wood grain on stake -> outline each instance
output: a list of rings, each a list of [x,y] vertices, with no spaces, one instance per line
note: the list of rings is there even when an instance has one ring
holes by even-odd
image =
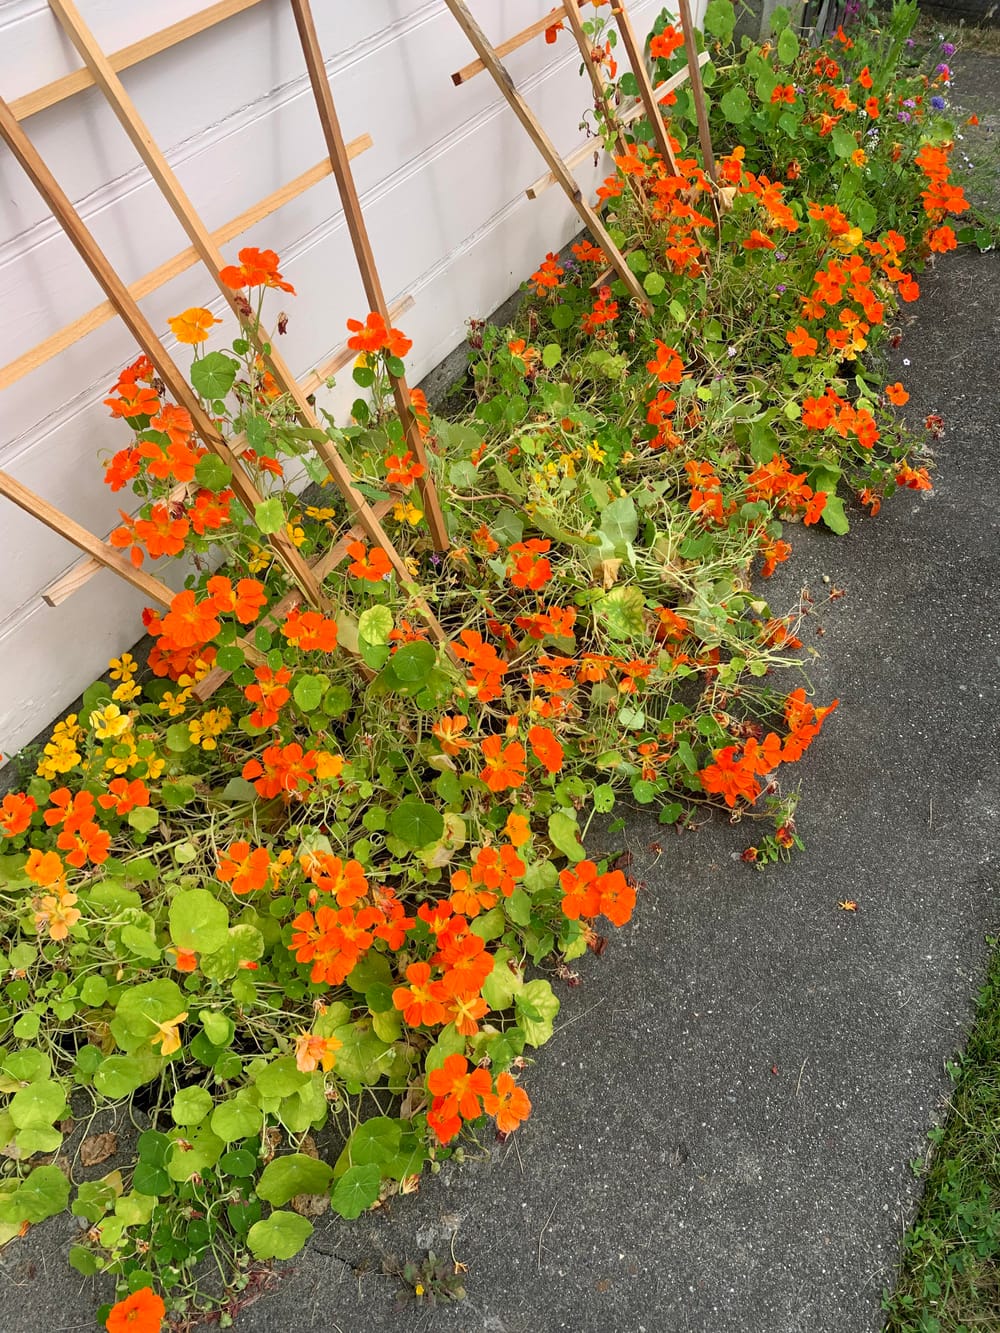
[[[531,110],[516,88],[508,72],[462,0],[445,0],[448,8],[467,36],[502,93],[583,221],[632,296],[643,310],[649,310],[648,297],[595,211],[585,200],[581,190]]]
[[[233,311],[240,318],[238,294],[220,279],[225,260],[148,130],[113,69],[70,0],[48,0],[51,7],[81,55],[157,185]],[[313,445],[368,539],[382,549],[404,585],[413,581],[408,568],[365,499],[355,488],[349,470],[332,442],[327,439],[307,396],[262,330],[243,321],[243,327],[281,388],[292,398],[297,416],[305,426],[319,433]],[[293,552],[305,576],[317,591],[309,600],[322,600],[322,595],[305,561],[282,533],[283,546]],[[445,634],[422,598],[415,601],[435,638],[443,642]]]
[[[115,317],[116,312],[110,302],[103,302],[0,369],[0,391],[16,382]],[[228,243],[332,173],[329,160],[324,160],[287,183],[210,234],[214,243],[219,246]],[[196,264],[200,257],[196,248],[189,246],[127,287],[134,299],[140,300]],[[353,158],[373,146],[370,135],[365,134],[353,140],[347,149]]]
[[[345,142],[342,135],[310,7],[308,0],[290,0],[327,149],[337,183],[356,259],[370,310],[379,314],[388,326],[391,321],[369,236],[361,208]],[[437,551],[447,551],[450,543],[430,465],[417,421],[410,404],[410,393],[404,376],[390,376],[396,411],[402,426],[405,444],[425,470],[417,482],[431,536]]]
[[[630,65],[638,86],[639,95],[652,129],[658,150],[674,175],[679,175],[676,159],[652,86],[645,63],[643,51],[637,40],[624,4],[613,5],[611,12],[615,19]]]
[[[678,0],[679,13],[685,41],[685,48],[691,80],[700,144],[702,150],[704,169],[714,184],[718,183],[701,72],[702,61],[691,59],[696,49],[695,29],[688,0]],[[719,221],[717,200],[713,199],[717,229]]]
[[[141,348],[152,362],[172,397],[189,412],[196,432],[205,445],[231,469],[233,491],[251,513],[263,498],[229,446],[203,408],[200,401],[177,366],[40,156],[12,115],[6,102],[0,97],[0,135],[5,141]],[[305,561],[284,533],[276,533],[267,539],[290,576],[314,605],[322,605],[322,594]]]

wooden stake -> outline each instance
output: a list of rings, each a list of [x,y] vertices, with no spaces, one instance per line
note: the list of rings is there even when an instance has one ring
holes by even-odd
[[[259,4],[262,0],[218,0],[218,2],[111,54],[109,59],[113,68],[118,71],[128,68],[214,26],[220,22]],[[11,112],[19,121],[60,102],[93,85],[94,81],[88,70],[82,69],[61,77],[10,103]]]
[[[445,0],[449,9],[463,30],[512,109],[615,271],[625,284],[629,292],[644,311],[649,309],[647,295],[593,208],[586,202],[579,187],[531,110],[516,88],[509,73],[462,0]],[[291,0],[295,4],[301,0]]]
[[[498,44],[494,49],[497,56],[501,58],[513,52],[561,22],[564,16],[563,10],[557,7],[510,38]],[[467,82],[476,75],[485,71],[487,67],[483,60],[477,59],[451,75],[452,81],[457,87]],[[578,7],[584,5],[588,0],[568,0]]]
[[[189,412],[196,432],[208,449],[229,467],[232,475],[232,489],[251,514],[263,498],[216,427],[182,373],[171,357],[65,194],[11,113],[5,101],[0,97],[0,133],[139,345],[153,364],[172,397]],[[278,558],[312,604],[323,605],[323,595],[306,562],[284,533],[276,533],[267,538]]]
[[[50,5],[87,65],[157,185],[232,309],[240,317],[237,294],[221,280],[220,273],[225,261],[115,73],[70,0],[49,0]],[[370,506],[354,486],[350,473],[332,442],[321,437],[313,445],[370,541],[381,547],[403,584],[413,580],[404,562],[380,523],[376,522]],[[281,388],[292,397],[299,419],[309,428],[323,434],[322,427],[305,394],[272,344],[267,343],[260,329],[243,324]],[[288,565],[289,552],[296,560],[297,579],[304,588],[311,583],[314,589],[308,600],[321,601],[322,597],[308,566],[283,533],[269,539],[277,548],[280,540],[283,561]],[[426,605],[422,611],[436,637],[444,639],[443,631]],[[182,380],[187,398],[194,397]],[[188,405],[171,389],[178,401]]]
[[[390,322],[388,309],[351,169],[346,146],[339,124],[310,6],[307,0],[290,0],[329,156],[337,182],[357,262],[370,310],[379,314],[388,326]],[[432,539],[438,553],[447,550],[450,543],[431,469],[417,422],[410,405],[410,393],[404,376],[392,376],[394,401],[407,447],[425,470],[418,485]]]
[[[638,88],[640,97],[653,132],[659,152],[675,176],[679,174],[676,158],[656,99],[645,63],[643,51],[638,42],[623,3],[612,6],[612,14],[615,18]]]
[[[578,0],[563,0],[563,8],[577,43],[594,92],[595,104],[600,107],[608,122],[612,122],[619,155],[627,155],[629,146],[622,127],[609,103],[607,87],[600,68],[592,56],[592,42],[584,30],[583,23],[580,16]]]
[[[678,0],[680,20],[685,40],[685,50],[696,114],[699,138],[705,170],[713,184],[717,186],[717,174],[711,138],[701,72],[701,62],[696,51],[695,29],[688,0]],[[717,201],[714,201],[717,229],[719,224]]]
[[[0,493],[15,504],[94,559],[99,565],[113,571],[148,598],[167,607],[176,594],[167,584],[133,565],[129,559],[5,472],[0,471]]]

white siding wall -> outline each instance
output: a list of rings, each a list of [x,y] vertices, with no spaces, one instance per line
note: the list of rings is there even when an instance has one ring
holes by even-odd
[[[576,216],[557,188],[531,204],[522,191],[545,167],[486,74],[457,89],[449,75],[475,55],[440,0],[312,0],[345,138],[370,131],[375,146],[355,161],[355,175],[389,301],[410,291],[417,303],[401,323],[415,342],[408,366],[413,383],[462,340],[466,318],[487,314],[517,287],[547,250],[560,247],[577,228]],[[322,139],[291,14],[284,0],[269,0],[124,73],[125,85],[209,227],[217,227],[322,158]],[[40,591],[77,558],[72,547],[0,498],[0,750],[11,755],[72,700],[138,633],[141,598],[105,571],[56,610],[40,602]],[[115,524],[121,498],[104,488],[97,456],[124,446],[127,430],[110,419],[100,400],[136,349],[125,328],[113,321],[0,394],[0,466],[102,536]],[[90,89],[25,121],[28,133],[126,282],[134,280],[186,246],[186,239],[97,89]],[[97,303],[102,295],[11,155],[0,145],[0,365],[7,363]],[[234,242],[275,248],[299,294],[285,302],[292,319],[282,349],[296,374],[305,374],[343,341],[346,318],[367,310],[335,187],[330,177]],[[43,0],[0,0],[0,92],[9,101],[79,66],[79,60]],[[573,37],[565,32],[554,47],[537,40],[508,57],[508,67],[562,153],[580,142],[579,120],[588,98]],[[106,50],[117,49],[201,9],[204,0],[80,0],[81,13]],[[210,278],[197,266],[145,300],[144,311],[164,332],[166,317],[194,304],[223,307]],[[497,42],[546,13],[549,0],[473,0],[487,34]],[[631,9],[637,30],[645,32],[661,6],[660,0],[636,0]],[[579,177],[589,187],[600,175],[588,163]]]

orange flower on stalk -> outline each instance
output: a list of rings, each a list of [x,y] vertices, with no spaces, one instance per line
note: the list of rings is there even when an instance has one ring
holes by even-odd
[[[32,816],[38,808],[34,798],[23,793],[12,793],[5,796],[0,804],[0,832],[4,837],[12,838],[25,831],[30,825]]]
[[[183,590],[172,599],[169,612],[161,619],[162,633],[175,648],[183,648],[200,646],[209,642],[220,631],[220,624],[215,615],[213,603],[209,600],[198,604],[194,590]]]
[[[56,846],[67,853],[65,860],[68,864],[77,868],[82,868],[88,860],[94,864],[101,864],[109,858],[110,834],[102,829],[93,821],[87,821],[74,830],[64,829],[57,839]]]
[[[382,582],[392,571],[391,562],[382,547],[373,547],[369,552],[361,541],[355,541],[347,546],[347,555],[351,557],[352,562],[348,567],[348,572],[355,577],[369,582]]]
[[[273,250],[260,250],[254,247],[247,247],[238,252],[239,265],[225,266],[220,273],[221,280],[228,286],[236,290],[246,287],[263,286],[279,289],[295,295],[295,288],[283,279],[278,270],[280,260]]]
[[[526,752],[521,744],[514,742],[505,746],[503,737],[499,735],[492,735],[481,741],[481,748],[485,762],[480,777],[493,793],[520,787],[525,779]]]
[[[796,99],[795,88],[793,84],[780,85],[775,86],[770,98],[771,104],[794,104]]]
[[[556,254],[549,252],[537,271],[531,275],[530,281],[534,287],[536,295],[541,295],[547,290],[557,288],[565,271],[560,265]]]
[[[564,25],[561,20],[545,29],[544,37],[547,44],[555,44],[559,32],[564,30]]]
[[[154,417],[160,409],[160,399],[152,388],[141,388],[136,384],[126,385],[118,384],[120,397],[104,399],[104,404],[110,408],[112,417],[131,421],[135,417]]]
[[[336,1053],[344,1043],[334,1036],[322,1037],[307,1031],[303,1031],[296,1037],[295,1050],[296,1067],[299,1071],[309,1073],[321,1068],[325,1072],[329,1072],[335,1064]]]
[[[800,324],[793,330],[786,333],[786,340],[790,347],[792,355],[797,358],[814,356],[818,349],[817,339],[810,335],[807,329]]]
[[[412,346],[412,340],[408,339],[400,330],[388,327],[381,315],[376,312],[369,312],[364,323],[355,319],[347,319],[347,327],[352,336],[347,341],[347,346],[351,350],[363,353],[376,353],[383,350],[393,357],[402,358],[408,353]]]
[[[539,354],[537,348],[528,346],[523,338],[509,341],[508,350],[513,358],[521,364],[523,374],[530,374],[533,364],[538,358]]]
[[[442,1025],[448,1021],[448,1015],[444,1005],[445,995],[440,981],[431,980],[431,966],[425,962],[415,962],[406,969],[406,979],[411,984],[407,987],[399,986],[393,992],[393,1006],[403,1014],[404,1023],[411,1027]]]
[[[564,915],[571,920],[577,920],[582,917],[591,918],[599,914],[600,908],[600,890],[598,886],[598,869],[593,861],[586,859],[561,871],[559,877],[563,895],[561,906]]]
[[[113,810],[116,815],[126,815],[134,808],[147,808],[150,804],[150,793],[141,779],[128,780],[121,777],[112,780],[109,785],[109,791],[98,798],[98,804],[105,810]]]
[[[647,362],[647,368],[650,374],[665,384],[670,383],[677,384],[681,382],[683,367],[683,363],[677,351],[665,344],[657,338],[656,358]]]
[[[176,970],[185,973],[191,973],[197,970],[198,962],[197,952],[174,947],[171,951],[174,957],[173,965]]]
[[[258,794],[267,799],[272,799],[280,793],[284,795],[297,794],[313,783],[318,754],[313,750],[304,753],[300,744],[293,743],[285,746],[274,745],[267,747],[259,759],[252,759],[245,764],[242,770],[243,778],[253,781]]]
[[[276,672],[266,665],[255,667],[255,682],[244,688],[244,696],[248,702],[257,705],[249,716],[250,725],[260,728],[272,726],[278,721],[280,710],[292,696],[287,686],[291,679],[291,672],[289,668],[282,668]]]
[[[526,1092],[518,1086],[509,1072],[501,1072],[497,1078],[495,1091],[483,1095],[483,1107],[488,1114],[494,1117],[499,1132],[504,1135],[511,1133],[528,1117],[532,1109],[530,1100]]]
[[[197,345],[207,340],[213,325],[221,323],[221,320],[213,316],[209,310],[199,307],[191,307],[177,316],[168,318],[167,322],[178,341],[188,345]]]
[[[931,232],[928,237],[929,248],[935,253],[946,253],[957,248],[958,242],[954,231],[949,225],[941,225]]]
[[[750,250],[772,250],[776,249],[775,242],[763,233],[757,229],[753,229],[747,239],[742,242],[743,248]]]
[[[662,59],[669,60],[673,53],[684,46],[684,36],[682,31],[678,31],[673,25],[668,25],[660,33],[652,35],[649,43],[649,54],[655,59]]]
[[[494,646],[484,641],[481,634],[472,630],[463,630],[459,637],[462,642],[451,645],[454,656],[470,664],[470,677],[466,683],[468,689],[474,690],[479,701],[485,703],[500,698],[503,686],[503,676],[508,670],[508,663],[499,657]]]
[[[536,725],[528,730],[528,739],[532,753],[538,762],[551,774],[557,773],[562,769],[564,760],[564,749],[555,736],[548,728]]]
[[[345,862],[340,858],[324,851],[305,855],[300,858],[300,863],[305,874],[317,888],[335,897],[339,907],[350,907],[369,893],[369,885],[362,866],[357,860],[351,859]]]
[[[230,884],[233,892],[240,896],[262,889],[266,886],[270,877],[271,867],[270,855],[266,848],[251,849],[250,844],[242,840],[233,843],[220,855],[216,875],[221,882]]]
[[[910,396],[900,381],[894,384],[886,386],[885,393],[890,402],[895,405],[901,406],[908,402]]]
[[[234,588],[229,579],[222,576],[214,576],[207,581],[206,590],[215,608],[220,613],[234,613],[241,624],[252,624],[258,619],[267,602],[267,595],[263,584],[254,579],[246,578],[240,580]]]
[[[550,561],[543,556],[551,548],[551,542],[547,539],[531,539],[526,542],[517,542],[512,544],[509,549],[511,559],[506,570],[514,587],[538,591],[552,578],[552,567]]]
[[[428,1123],[441,1143],[447,1143],[456,1136],[460,1129],[462,1120],[470,1121],[478,1119],[482,1113],[481,1098],[492,1093],[492,1081],[488,1070],[479,1068],[470,1070],[468,1060],[462,1055],[456,1053],[446,1056],[441,1066],[428,1074],[428,1088],[434,1098],[431,1111],[428,1115]]]
[[[463,749],[472,745],[472,741],[461,736],[468,724],[468,718],[464,715],[445,715],[438,720],[432,729],[432,734],[438,742],[443,753],[450,756],[455,756]]]
[[[62,860],[56,852],[43,852],[38,849],[31,849],[23,871],[33,883],[40,887],[51,887],[60,892],[65,886],[65,867]]]
[[[335,620],[324,618],[319,612],[292,610],[280,628],[280,632],[292,646],[297,647],[303,652],[310,651],[331,652],[336,649],[338,640],[338,628]]]
[[[505,824],[504,831],[514,847],[519,848],[527,843],[531,837],[530,822],[526,815],[515,812],[511,812],[508,816]]]
[[[897,485],[920,491],[931,491],[933,486],[926,468],[915,469],[904,463],[899,466],[895,478]]]
[[[599,911],[615,925],[621,927],[625,925],[630,918],[636,902],[635,891],[626,879],[622,871],[614,870],[599,876],[596,882],[596,888],[599,895]]]
[[[407,450],[401,455],[390,455],[385,459],[387,469],[386,480],[388,485],[410,489],[416,480],[422,477],[426,470],[423,464],[418,462],[411,451]]]
[[[106,1319],[105,1327],[109,1333],[160,1333],[165,1312],[164,1301],[149,1287],[143,1287],[113,1306]]]

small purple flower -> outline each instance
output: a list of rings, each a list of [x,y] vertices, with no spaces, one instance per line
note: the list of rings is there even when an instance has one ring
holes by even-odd
[[[897,113],[897,120],[903,123],[907,123],[912,119],[908,112],[901,111]]]
[[[945,98],[938,96],[932,96],[930,105],[936,110],[941,111],[945,109]]]
[[[936,74],[945,76],[945,78],[950,78],[951,71],[948,65],[944,63],[939,63],[935,68],[935,72]]]
[[[910,38],[907,38],[905,44],[906,47],[910,49],[914,48],[916,44],[914,39]]]
[[[777,261],[781,262],[786,261],[788,257],[786,253],[775,251],[774,257]]]
[[[775,290],[777,294],[784,294],[788,287],[784,284],[776,284]]]
[[[915,100],[911,99],[905,99],[902,104],[904,106],[910,108],[915,108],[916,104]]]
[[[947,57],[950,57],[954,55],[956,51],[956,46],[948,41],[942,43],[941,49],[943,54]]]

